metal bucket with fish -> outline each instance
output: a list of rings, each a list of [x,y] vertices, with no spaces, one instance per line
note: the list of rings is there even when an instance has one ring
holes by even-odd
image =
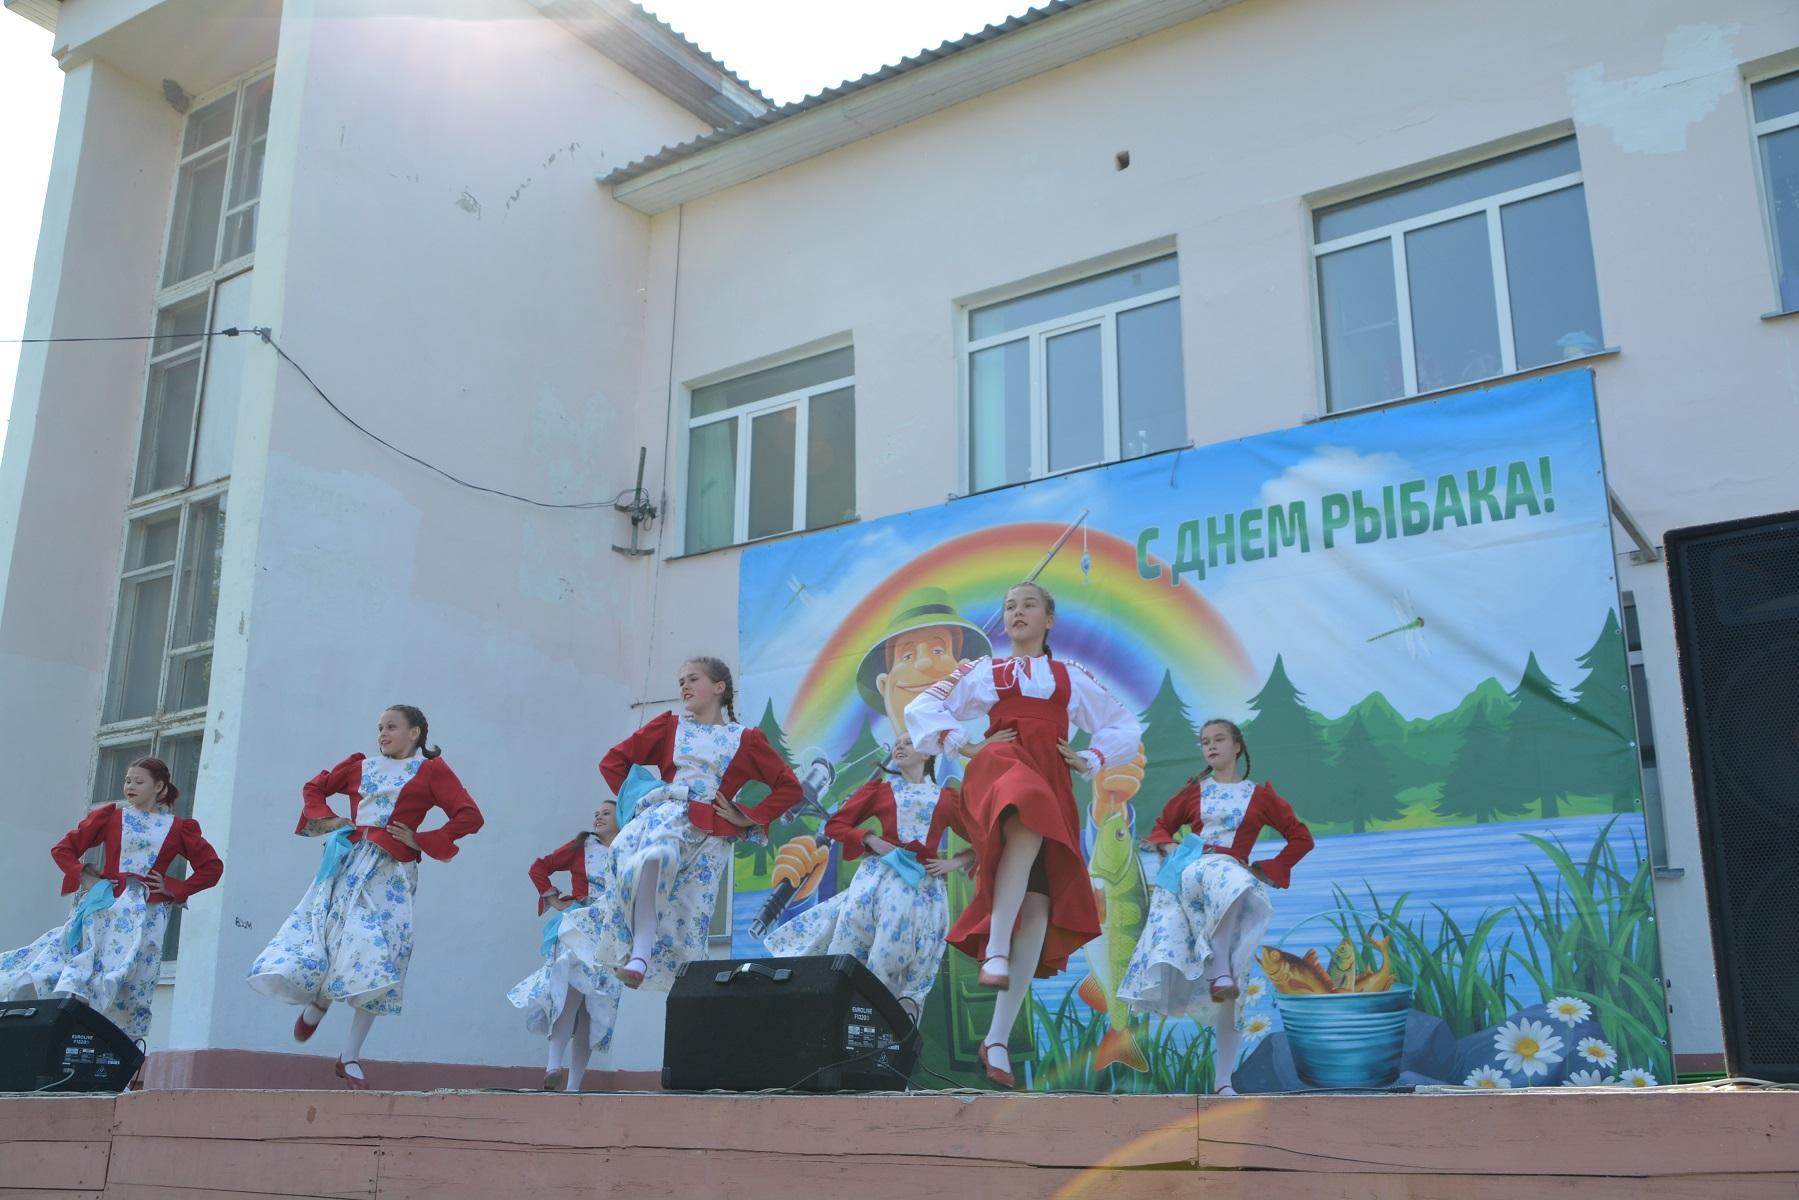
[[[1412,988],[1395,980],[1388,939],[1369,937],[1382,958],[1378,968],[1358,973],[1353,948],[1346,937],[1326,968],[1311,950],[1302,958],[1265,946],[1262,963],[1275,987],[1274,1002],[1280,1014],[1297,1073],[1303,1081],[1315,1087],[1378,1088],[1394,1084],[1401,1070],[1407,1019],[1412,1003]],[[1320,917],[1341,915],[1339,909],[1305,918],[1293,930]]]

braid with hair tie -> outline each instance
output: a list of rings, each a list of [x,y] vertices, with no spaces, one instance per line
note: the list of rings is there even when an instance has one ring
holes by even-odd
[[[397,704],[388,706],[387,711],[396,713],[406,720],[408,726],[419,729],[419,736],[414,751],[428,760],[439,757],[442,753],[440,748],[427,745],[429,730],[428,720],[422,710],[413,705]]]

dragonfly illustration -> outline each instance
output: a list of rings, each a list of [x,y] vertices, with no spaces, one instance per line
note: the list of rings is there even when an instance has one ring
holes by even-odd
[[[809,608],[813,602],[813,597],[806,584],[799,580],[797,576],[791,574],[786,582],[791,594],[784,607],[791,608],[795,601],[801,601]]]
[[[1390,599],[1395,616],[1402,624],[1366,639],[1368,643],[1399,635],[1404,635],[1407,651],[1414,660],[1429,656],[1429,648],[1424,639],[1425,619],[1417,613],[1408,589],[1399,596]]]

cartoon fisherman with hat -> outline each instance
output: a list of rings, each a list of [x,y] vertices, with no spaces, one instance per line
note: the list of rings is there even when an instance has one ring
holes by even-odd
[[[960,615],[942,587],[919,587],[901,597],[882,637],[865,653],[857,672],[857,691],[872,708],[888,716],[895,739],[907,732],[903,714],[907,704],[915,697],[955,671],[960,662],[991,654],[990,640],[980,628]]]

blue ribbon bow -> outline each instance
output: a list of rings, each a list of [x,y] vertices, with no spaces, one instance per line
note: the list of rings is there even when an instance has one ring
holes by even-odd
[[[912,851],[903,847],[896,847],[879,857],[912,888],[918,888],[926,875],[925,869]]]
[[[333,831],[326,837],[321,864],[314,881],[315,886],[323,883],[330,879],[339,871],[351,848],[351,838],[354,826],[344,826]]]
[[[664,782],[658,773],[641,764],[634,764],[630,768],[625,779],[618,789],[616,806],[618,823],[621,829],[634,817],[638,803],[647,793],[663,786]]]
[[[540,951],[545,958],[555,957],[563,915],[562,910],[552,910],[547,916],[543,924]]]
[[[1157,873],[1154,884],[1177,896],[1180,894],[1182,873],[1189,864],[1203,855],[1205,844],[1196,831],[1189,833],[1167,857]]]
[[[72,951],[79,945],[87,918],[107,910],[114,904],[116,897],[112,883],[104,878],[96,881],[78,901],[65,930],[64,939],[65,948]]]

